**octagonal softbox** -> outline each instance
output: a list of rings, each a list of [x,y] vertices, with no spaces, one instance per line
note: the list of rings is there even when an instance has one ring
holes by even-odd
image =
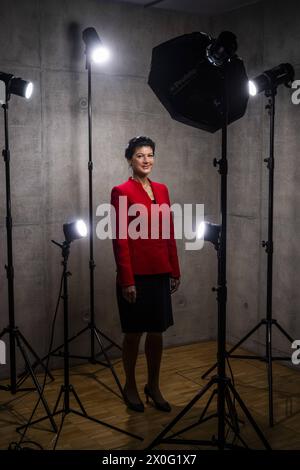
[[[221,128],[224,121],[222,112],[224,92],[224,68],[213,65],[207,58],[206,52],[207,48],[213,41],[211,37],[204,33],[194,32],[170,40],[155,47],[152,52],[152,60],[148,83],[151,88],[173,119],[188,125],[208,131],[214,132]],[[248,80],[243,61],[235,55],[226,65],[227,99],[228,124],[242,117],[245,113],[249,96],[248,87]]]

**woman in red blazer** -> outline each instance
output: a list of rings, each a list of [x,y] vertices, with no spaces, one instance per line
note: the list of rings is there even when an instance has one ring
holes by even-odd
[[[156,236],[151,238],[151,223],[153,219],[150,208],[154,204],[171,206],[167,186],[149,179],[154,163],[155,143],[149,138],[140,136],[130,140],[125,152],[125,156],[132,170],[132,176],[125,182],[113,188],[111,194],[111,202],[116,212],[116,232],[113,241],[113,247],[117,268],[116,291],[122,330],[125,334],[123,346],[123,361],[126,378],[124,389],[124,395],[127,406],[136,411],[144,411],[144,406],[138,394],[135,376],[135,369],[141,336],[146,331],[145,351],[148,369],[148,381],[144,388],[147,401],[151,398],[157,408],[163,411],[171,411],[169,403],[163,398],[159,386],[159,376],[163,345],[162,334],[173,322],[171,294],[178,289],[180,282],[180,272],[176,244],[174,237],[174,226],[170,210],[164,211],[159,216]],[[146,230],[141,237],[131,236],[129,224],[141,213],[131,215],[127,210],[134,204],[143,204],[142,218],[146,225]],[[163,217],[167,217],[170,224],[170,230],[168,238],[162,237]]]

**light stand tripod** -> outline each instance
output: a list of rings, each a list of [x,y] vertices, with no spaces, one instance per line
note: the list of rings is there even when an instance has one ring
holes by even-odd
[[[104,354],[104,348],[100,337],[102,337],[109,341],[111,346],[115,346],[121,350],[121,347],[118,345],[106,335],[97,328],[95,321],[95,305],[94,282],[94,271],[96,266],[94,259],[94,233],[93,228],[94,224],[93,209],[93,170],[92,147],[92,109],[91,86],[91,60],[87,51],[86,52],[86,66],[88,73],[88,110],[89,150],[88,168],[89,176],[89,225],[90,229],[89,234],[90,260],[89,259],[90,279],[90,321],[87,327],[80,331],[74,338],[77,337],[86,331],[90,332],[91,347],[90,350],[90,356],[87,357],[83,356],[70,356],[83,359],[87,359],[92,363],[98,363],[110,367],[119,388],[121,392],[122,390],[121,386],[107,355],[105,354],[106,363],[100,362],[96,359],[97,355],[95,351],[95,338],[101,350],[100,354]]]
[[[223,123],[222,128],[222,155],[220,160],[215,160],[214,165],[219,167],[219,172],[221,176],[221,221],[220,240],[217,247],[218,251],[218,287],[214,289],[217,293],[218,311],[218,330],[217,375],[211,378],[207,385],[202,388],[173,420],[166,427],[153,441],[148,448],[150,449],[162,443],[174,443],[182,445],[200,445],[217,447],[219,450],[241,448],[239,445],[227,442],[227,437],[225,433],[226,424],[233,431],[235,438],[239,440],[243,447],[248,447],[245,441],[240,434],[238,419],[234,404],[234,399],[238,403],[254,430],[266,449],[270,449],[270,446],[238,393],[235,389],[230,378],[226,374],[226,354],[225,350],[226,340],[226,306],[227,300],[226,265],[227,208],[227,176],[228,172],[227,149],[227,124],[228,126],[227,103],[226,63],[224,69]],[[168,433],[186,414],[213,386],[214,388],[200,417],[197,422],[174,433],[169,437],[164,438]],[[181,439],[175,437],[211,419],[215,417],[218,421],[218,426],[217,437],[212,436],[212,440]],[[206,416],[206,414],[212,401],[215,396],[217,397],[217,412]],[[228,414],[226,412],[226,406],[227,404]]]
[[[268,217],[268,241],[263,241],[262,244],[267,254],[267,300],[266,305],[267,317],[263,319],[233,347],[229,351],[225,353],[227,358],[252,359],[266,362],[268,373],[269,418],[270,427],[274,425],[273,396],[273,370],[272,365],[275,360],[286,361],[290,361],[290,356],[273,356],[272,349],[272,326],[276,327],[292,344],[293,339],[276,320],[272,318],[272,307],[273,255],[273,211],[274,189],[274,134],[275,112],[275,105],[276,87],[266,90],[265,94],[268,98],[268,102],[266,108],[270,117],[270,135],[269,158],[264,160],[269,171]],[[266,339],[264,356],[258,355],[247,355],[231,354],[239,347],[261,327],[265,327]],[[204,378],[216,367],[216,363],[201,377]]]
[[[0,385],[0,390],[10,391],[14,396],[17,392],[32,391],[37,391],[49,419],[54,430],[56,430],[55,422],[51,416],[48,405],[42,393],[42,389],[34,372],[34,366],[41,365],[49,376],[53,379],[53,377],[44,365],[42,361],[16,325],[15,320],[14,283],[13,249],[12,238],[11,192],[10,183],[10,159],[11,157],[9,143],[8,118],[8,104],[10,97],[9,89],[11,80],[13,80],[12,74],[10,80],[6,83],[5,98],[5,102],[2,106],[4,113],[5,139],[5,147],[2,153],[5,164],[6,192],[6,220],[7,242],[7,264],[5,267],[7,275],[8,285],[8,297],[9,325],[0,332],[0,339],[7,335],[9,338],[10,364],[10,383],[7,385]],[[19,380],[17,376],[16,355],[16,347],[18,348],[24,361],[27,373],[26,378],[29,374],[35,387],[22,387],[24,380],[23,374]],[[28,352],[34,357],[36,361],[34,365],[31,365]]]
[[[62,430],[62,429],[66,416],[71,413],[107,427],[113,430],[117,431],[134,438],[143,441],[141,437],[92,417],[87,414],[83,405],[74,387],[70,382],[69,360],[70,356],[69,351],[69,328],[68,293],[68,277],[72,274],[68,271],[67,266],[70,249],[70,241],[65,241],[61,244],[52,240],[52,242],[61,248],[63,261],[62,260],[63,270],[63,294],[62,296],[64,308],[64,350],[63,354],[64,360],[64,383],[62,385],[51,416],[52,418],[62,413],[62,420],[55,440],[54,449],[55,449]],[[30,421],[24,426],[17,428],[20,430],[25,427],[28,428],[29,426],[45,420],[48,417],[43,417],[34,421]],[[76,410],[70,406],[70,395],[73,395],[81,411]],[[62,408],[58,409],[61,400],[63,401]]]
[[[86,332],[90,333],[90,353],[88,356],[71,354],[69,355],[73,358],[86,360],[93,364],[99,364],[110,369],[121,395],[124,400],[124,392],[112,363],[107,353],[108,349],[115,347],[121,350],[121,347],[105,334],[96,326],[95,319],[95,301],[94,278],[95,263],[94,258],[94,227],[93,204],[93,170],[92,147],[92,104],[91,81],[91,54],[93,46],[101,43],[99,38],[94,28],[87,28],[83,32],[83,39],[86,44],[86,68],[88,72],[88,146],[89,198],[89,247],[90,251],[89,260],[89,266],[90,274],[89,278],[90,284],[90,319],[88,325],[72,336],[68,340],[69,343],[76,339]],[[60,345],[49,354],[61,357],[62,355],[61,349],[64,345]],[[104,347],[102,339],[104,339],[108,342],[108,346]],[[98,360],[97,356],[104,356],[105,361]],[[96,353],[96,343],[100,348],[100,352]],[[42,359],[47,359],[47,356]]]
[[[124,397],[123,390],[113,365],[106,351],[110,348],[114,346],[121,350],[121,347],[105,334],[96,326],[95,319],[95,303],[94,280],[94,271],[96,266],[94,259],[94,229],[93,206],[93,170],[92,147],[92,104],[91,81],[91,51],[87,39],[91,33],[94,41],[95,39],[95,34],[98,38],[96,31],[92,28],[87,28],[83,33],[83,38],[87,44],[85,53],[86,55],[86,68],[88,72],[88,153],[89,157],[88,161],[89,183],[89,241],[90,257],[89,261],[90,279],[90,320],[87,326],[69,339],[69,343],[86,332],[90,333],[90,354],[87,356],[70,354],[70,357],[87,360],[93,364],[99,364],[110,369],[116,383],[123,398]],[[102,341],[103,337],[110,345],[105,348]],[[98,361],[97,356],[104,355],[105,361]],[[100,352],[96,354],[95,343],[100,347]],[[55,354],[61,347],[57,347],[51,354]]]

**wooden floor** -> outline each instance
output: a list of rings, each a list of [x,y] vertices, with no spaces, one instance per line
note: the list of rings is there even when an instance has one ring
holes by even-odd
[[[151,405],[146,405],[145,413],[137,413],[127,409],[121,399],[110,370],[86,364],[71,368],[71,382],[90,416],[142,437],[142,442],[105,426],[71,414],[66,417],[58,444],[57,449],[141,449],[146,447],[208,381],[200,377],[215,360],[216,354],[216,342],[206,342],[164,350],[161,378],[161,387],[165,396],[172,405],[172,413],[164,413],[157,410]],[[268,403],[266,365],[257,361],[231,359],[235,385],[237,390],[271,445],[273,449],[300,449],[300,373],[287,367],[274,363],[274,405],[276,424],[272,429],[268,425]],[[0,391],[0,449],[7,449],[10,441],[18,441],[19,435],[16,431],[16,427],[26,422],[37,400],[36,393],[19,393],[13,397],[7,392]],[[50,431],[49,421],[47,420],[27,430],[26,439],[36,441],[46,449],[52,449],[56,434]],[[180,438],[209,439],[217,432],[217,419],[213,419],[181,434]],[[176,431],[197,422],[212,390],[198,401],[176,427]],[[239,407],[236,407],[241,421],[241,434],[249,446],[256,448],[264,448]],[[51,409],[56,401],[63,375],[62,370],[54,371],[55,381],[46,386],[45,395]],[[146,365],[144,355],[140,355],[137,367],[137,379],[141,397],[146,377]],[[163,449],[195,449],[195,447],[164,444],[157,447]],[[122,384],[124,377],[121,362],[115,361],[115,370]],[[40,405],[35,416],[39,417],[45,414]],[[73,397],[70,405],[75,409],[79,409]],[[208,412],[214,412],[216,404],[214,400]],[[233,442],[233,434],[228,433],[228,441]],[[56,419],[59,426],[61,420],[61,414]]]

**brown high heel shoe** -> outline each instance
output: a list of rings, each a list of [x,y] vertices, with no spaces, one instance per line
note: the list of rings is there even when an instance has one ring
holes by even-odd
[[[146,397],[146,403],[149,403],[149,397],[151,398],[155,406],[158,410],[166,412],[170,412],[171,411],[171,407],[169,403],[167,401],[161,402],[156,401],[147,384],[146,384],[144,388],[144,392]]]

